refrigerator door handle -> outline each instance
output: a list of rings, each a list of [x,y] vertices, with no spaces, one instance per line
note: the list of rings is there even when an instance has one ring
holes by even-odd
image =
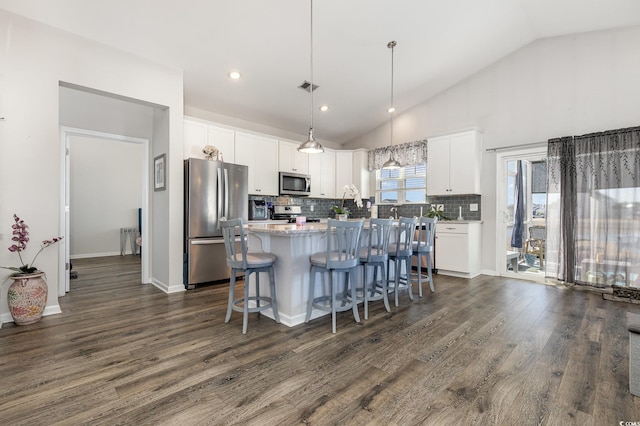
[[[218,239],[214,240],[193,240],[189,243],[192,245],[201,245],[220,244],[224,244],[224,239]]]
[[[229,213],[229,184],[228,169],[224,167],[224,201],[225,199],[224,206],[224,213],[225,217],[230,218],[227,217]]]
[[[217,213],[216,222],[217,224],[224,214],[224,212],[222,204],[223,200],[222,187],[223,182],[222,181],[222,172],[220,168],[217,168],[217,176],[216,189],[218,197],[217,204]]]

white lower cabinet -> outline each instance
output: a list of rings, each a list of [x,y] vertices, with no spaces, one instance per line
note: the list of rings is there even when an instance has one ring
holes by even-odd
[[[444,221],[438,223],[436,227],[436,242],[435,244],[436,268],[439,274],[470,278],[474,277],[480,274],[481,264],[481,223],[451,223]]]

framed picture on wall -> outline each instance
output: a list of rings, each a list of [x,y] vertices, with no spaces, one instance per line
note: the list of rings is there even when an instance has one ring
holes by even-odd
[[[154,191],[162,191],[166,189],[166,154],[162,154],[154,158]]]

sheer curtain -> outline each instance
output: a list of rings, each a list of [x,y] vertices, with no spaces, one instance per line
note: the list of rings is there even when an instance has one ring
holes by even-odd
[[[640,287],[640,257],[640,127],[631,128],[549,140],[548,150],[547,254],[546,276],[572,283],[600,287],[615,285]]]

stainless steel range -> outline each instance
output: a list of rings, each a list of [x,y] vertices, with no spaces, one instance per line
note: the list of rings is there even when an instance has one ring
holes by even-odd
[[[274,209],[273,220],[286,220],[290,223],[295,223],[297,217],[302,215],[302,211],[301,206],[291,205],[273,205]],[[305,222],[319,222],[319,219],[311,218],[307,218]]]

